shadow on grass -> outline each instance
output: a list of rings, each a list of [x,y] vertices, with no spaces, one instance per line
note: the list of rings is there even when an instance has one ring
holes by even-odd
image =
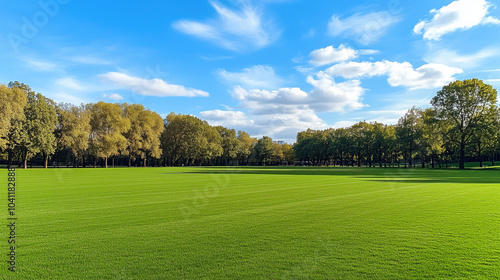
[[[261,175],[275,176],[280,175],[294,176],[298,175],[303,176],[330,176],[334,177],[339,176],[356,178],[367,181],[383,182],[412,183],[420,183],[418,184],[433,183],[482,184],[500,184],[500,169],[468,169],[464,170],[450,169],[431,169],[389,168],[360,168],[332,167],[328,168],[324,167],[246,167],[204,167],[184,172],[184,174],[220,174]]]

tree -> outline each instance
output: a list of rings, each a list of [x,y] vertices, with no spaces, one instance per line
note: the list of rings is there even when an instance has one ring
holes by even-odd
[[[17,82],[9,82],[9,87],[14,90],[17,89],[23,91],[27,99],[27,102],[24,108],[24,118],[20,121],[13,124],[11,130],[9,137],[12,147],[19,149],[22,155],[25,170],[27,167],[27,160],[39,153],[42,153],[44,157],[44,168],[47,168],[49,155],[54,153],[56,146],[56,141],[54,131],[56,127],[57,121],[56,107],[54,102],[39,93],[37,95],[28,85]]]
[[[264,165],[272,159],[273,153],[273,143],[272,138],[265,136],[264,137],[258,140],[255,149],[257,159],[263,163],[263,165]]]
[[[474,134],[471,138],[472,149],[470,149],[475,155],[479,163],[479,167],[483,167],[483,156],[495,151],[496,145],[497,136],[499,131],[498,113],[497,112],[488,115],[478,124]],[[494,166],[494,160],[493,163]]]
[[[439,162],[440,157],[444,151],[443,138],[443,134],[442,132],[444,128],[439,125],[439,123],[435,117],[435,111],[432,109],[427,109],[422,112],[422,124],[421,128],[422,132],[421,143],[421,147],[430,158],[432,168],[434,168],[436,162]]]
[[[271,161],[274,162],[279,165],[280,164],[283,162],[284,158],[283,147],[281,144],[272,142],[272,150]]]
[[[15,144],[11,142],[9,136],[12,132],[12,128],[16,127],[16,123],[21,123],[24,119],[24,110],[27,100],[26,94],[18,87],[10,88],[4,85],[0,85],[0,151],[8,151],[9,157],[9,168],[12,163],[12,150]]]
[[[130,129],[130,121],[126,118],[124,118],[122,109],[120,105],[100,101],[95,104],[89,104],[91,132],[90,135],[90,148],[95,157],[94,162],[94,168],[96,164],[97,158],[104,158],[106,169],[108,166],[108,158],[119,154],[120,150],[125,150],[127,146],[127,139],[122,135]]]
[[[231,161],[238,157],[238,150],[240,143],[236,136],[236,131],[233,129],[229,129],[221,126],[217,126],[216,128],[221,138],[222,154],[221,158],[224,165],[228,165],[228,161]]]
[[[448,85],[443,87],[431,101],[431,105],[436,112],[436,118],[445,123],[450,127],[448,133],[453,133],[457,135],[457,139],[451,139],[459,145],[460,157],[459,169],[465,169],[465,152],[467,144],[476,131],[479,129],[481,122],[489,118],[495,111],[495,105],[497,101],[497,92],[491,85],[485,84],[481,80],[475,79],[470,80],[458,81],[453,82]]]
[[[375,122],[372,127],[373,129],[373,136],[374,142],[373,144],[375,153],[379,163],[379,167],[382,167],[382,164],[384,160],[386,161],[387,152],[388,148],[387,141],[387,130],[386,126],[380,123]]]
[[[239,160],[242,163],[246,162],[246,164],[249,164],[249,159],[255,146],[257,142],[257,139],[253,138],[247,133],[243,131],[238,131],[238,136],[237,138],[239,141],[237,156]]]
[[[159,158],[162,152],[160,148],[160,136],[164,129],[163,120],[157,113],[145,109],[144,106],[137,104],[123,104],[124,117],[130,122],[130,129],[124,133],[124,135],[127,141],[127,146],[125,154],[129,156],[129,165],[130,167],[132,157],[141,157],[143,160],[143,166],[146,167],[147,163],[147,156],[150,155],[155,158]]]
[[[38,119],[37,125],[35,128],[36,137],[34,138],[35,144],[39,148],[40,152],[44,155],[44,168],[47,169],[49,155],[51,155],[55,152],[57,144],[56,139],[54,133],[57,123],[57,119],[56,106],[55,102],[47,98],[40,94],[37,94],[37,102],[36,106]]]
[[[407,111],[407,112],[404,116],[400,118],[396,127],[396,135],[401,145],[402,150],[405,160],[405,168],[407,159],[409,163],[409,166],[412,167],[413,161],[413,153],[417,150],[419,141],[422,135],[419,125],[422,113],[421,109],[414,107]]]
[[[58,137],[57,137],[60,148],[70,148],[73,154],[74,154],[76,163],[78,162],[78,157],[82,157],[82,162],[84,162],[84,154],[89,146],[89,137],[91,132],[90,117],[90,112],[86,110],[83,105],[79,107],[71,105],[60,104],[57,109],[58,113],[59,123],[57,131]]]
[[[161,137],[161,146],[163,150],[164,157],[168,159],[172,165],[176,165],[180,160],[187,164],[193,164],[197,161],[201,164],[205,161],[218,156],[222,155],[221,137],[217,130],[206,122],[193,116],[187,115],[178,115],[171,113],[164,119],[165,129]]]
[[[286,160],[288,164],[293,164],[293,163],[295,160],[295,153],[292,146],[286,143],[283,145],[282,146],[282,150],[285,162]]]

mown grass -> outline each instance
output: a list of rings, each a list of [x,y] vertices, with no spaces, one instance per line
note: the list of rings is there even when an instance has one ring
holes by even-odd
[[[500,170],[458,170],[338,168],[207,168],[137,168],[17,170],[17,246],[18,271],[11,274],[5,261],[1,268],[0,276],[6,279],[409,279],[436,278],[465,279],[500,279]],[[2,254],[6,260],[8,244],[4,237]],[[7,209],[6,186],[0,197]],[[2,235],[8,236],[8,229],[4,228]]]

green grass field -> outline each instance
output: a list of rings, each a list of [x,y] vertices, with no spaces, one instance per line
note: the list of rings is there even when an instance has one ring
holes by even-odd
[[[465,279],[500,279],[500,170],[454,170],[353,168],[142,168],[17,170],[17,273],[7,271],[8,227],[2,230],[2,261],[0,278],[5,279],[411,279],[434,278]],[[0,193],[4,205],[3,218],[7,225],[7,171],[2,169],[5,186]]]

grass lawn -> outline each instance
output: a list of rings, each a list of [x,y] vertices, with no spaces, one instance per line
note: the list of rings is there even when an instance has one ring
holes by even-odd
[[[7,271],[8,227],[2,230],[0,279],[411,279],[434,278],[467,279],[500,279],[500,170],[454,170],[355,168],[208,168],[138,168],[17,170],[17,273]],[[3,219],[7,224],[7,171],[2,169],[4,182],[0,197],[4,204]]]

